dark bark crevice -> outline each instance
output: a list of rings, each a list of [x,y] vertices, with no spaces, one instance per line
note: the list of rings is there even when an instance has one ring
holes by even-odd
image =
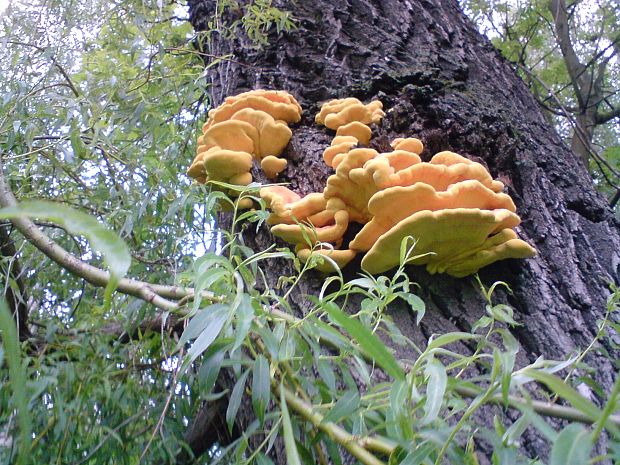
[[[0,225],[0,259],[3,265],[1,269],[3,277],[10,282],[3,291],[4,297],[11,312],[14,316],[18,330],[18,334],[20,341],[27,340],[31,335],[28,325],[28,295],[19,263],[14,241],[10,234],[9,225]]]

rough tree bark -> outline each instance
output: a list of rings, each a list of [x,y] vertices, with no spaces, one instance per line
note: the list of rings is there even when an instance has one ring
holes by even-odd
[[[321,154],[332,138],[331,132],[314,124],[313,118],[321,103],[330,98],[354,96],[366,101],[379,97],[388,113],[381,126],[373,131],[372,146],[380,151],[390,151],[389,142],[396,137],[418,137],[425,143],[424,159],[441,150],[452,150],[487,165],[493,176],[505,183],[523,221],[519,230],[520,236],[538,249],[538,257],[528,260],[507,260],[482,269],[479,276],[486,286],[498,280],[508,282],[514,293],[498,292],[496,299],[514,306],[516,319],[523,325],[511,330],[522,346],[521,365],[541,355],[553,359],[564,358],[576,349],[585,348],[597,332],[596,321],[604,314],[610,283],[618,283],[620,260],[620,230],[603,198],[595,191],[587,172],[544,119],[533,96],[490,43],[477,32],[452,0],[306,0],[302,2],[280,2],[279,6],[292,10],[298,25],[297,30],[271,37],[270,45],[260,50],[244,47],[243,39],[231,43],[213,37],[208,53],[234,52],[234,62],[226,61],[209,69],[215,106],[224,96],[255,88],[286,89],[297,97],[305,110],[302,122],[293,129],[293,138],[285,153],[290,164],[279,180],[291,183],[291,188],[303,194],[321,190],[332,170],[323,164]],[[432,334],[469,329],[484,311],[484,300],[473,278],[457,279],[443,275],[430,275],[421,267],[410,267],[410,278],[421,285],[421,296],[427,304],[427,313],[419,327],[404,308],[392,308],[392,315],[402,331],[420,345]],[[215,2],[204,0],[190,0],[191,21],[197,31],[205,30]],[[587,360],[598,371],[597,379],[604,387],[610,387],[615,370],[606,359],[593,357]],[[273,238],[266,231],[251,240],[258,249],[272,243]],[[533,436],[525,447],[531,455],[546,454]],[[321,279],[305,281],[305,293],[314,293]],[[283,263],[274,263],[271,271],[275,280],[281,274]],[[358,261],[345,270],[349,278],[360,270]],[[305,308],[302,294],[297,296],[300,309]]]

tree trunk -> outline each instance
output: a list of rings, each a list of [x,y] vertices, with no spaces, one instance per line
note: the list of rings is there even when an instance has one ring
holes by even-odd
[[[494,178],[501,180],[514,200],[522,220],[519,236],[537,248],[538,256],[528,260],[506,260],[480,270],[480,279],[487,286],[498,280],[508,282],[513,294],[498,290],[495,298],[515,308],[515,319],[523,325],[511,330],[522,346],[521,365],[541,356],[558,360],[588,345],[597,332],[597,321],[604,315],[610,283],[619,283],[620,237],[618,225],[602,197],[597,194],[586,170],[547,123],[529,90],[492,46],[465,17],[454,0],[349,0],[337,1],[305,0],[278,5],[291,10],[299,28],[290,32],[270,35],[270,45],[260,50],[245,47],[243,38],[231,43],[213,37],[209,53],[234,52],[234,62],[223,62],[209,69],[215,106],[226,96],[254,88],[285,89],[297,97],[304,109],[303,121],[293,129],[293,138],[285,154],[290,164],[278,181],[291,183],[290,188],[302,194],[321,191],[332,170],[323,163],[321,155],[334,134],[314,124],[314,116],[324,100],[352,96],[365,100],[382,99],[387,114],[380,127],[373,129],[372,147],[380,151],[390,151],[389,142],[396,137],[417,137],[425,143],[424,160],[440,150],[451,150],[487,165]],[[433,333],[471,329],[471,325],[484,314],[485,301],[473,277],[458,279],[445,275],[430,275],[421,267],[409,267],[410,278],[421,285],[421,296],[427,304],[427,313],[419,326],[404,308],[393,307],[392,315],[404,334],[420,345]],[[214,6],[207,0],[190,0],[190,19],[197,31],[205,30]],[[586,361],[598,371],[597,380],[607,389],[613,384],[614,368],[606,359],[592,357]],[[274,241],[267,230],[255,238],[253,246],[264,247]],[[322,282],[319,276],[305,283],[304,293],[315,293]],[[534,439],[524,446],[532,456],[545,453]],[[346,276],[353,277],[359,271],[359,260],[346,268]],[[281,273],[281,262],[272,267],[274,282]],[[303,298],[297,300],[303,312]]]

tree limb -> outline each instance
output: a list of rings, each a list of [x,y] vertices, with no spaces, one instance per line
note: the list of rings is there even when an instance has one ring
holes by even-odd
[[[108,272],[84,262],[67,251],[41,231],[29,218],[16,218],[11,220],[16,229],[31,243],[52,260],[68,271],[84,279],[95,286],[104,287],[108,284],[110,277]],[[178,300],[192,296],[194,292],[193,289],[176,286],[153,284],[132,279],[125,278],[120,280],[117,288],[119,292],[139,298],[159,308],[169,311],[179,309],[178,304],[168,299]],[[16,206],[17,202],[4,177],[4,171],[0,169],[0,207]],[[204,293],[203,298],[216,299],[212,293]]]
[[[554,22],[557,39],[563,56],[572,85],[580,107],[585,107],[587,102],[584,96],[588,94],[582,75],[585,67],[579,60],[573,47],[569,30],[569,22],[565,0],[551,0],[550,7]]]
[[[616,107],[609,111],[603,112],[597,112],[595,118],[596,125],[597,124],[603,124],[617,117],[620,117],[620,105]]]

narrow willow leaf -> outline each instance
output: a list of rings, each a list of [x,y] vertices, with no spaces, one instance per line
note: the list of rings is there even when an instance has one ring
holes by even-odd
[[[519,440],[522,435],[530,424],[531,423],[529,417],[527,413],[522,416],[510,426],[502,436],[502,440],[506,445],[510,446],[514,446],[519,444]]]
[[[247,294],[243,294],[241,298],[240,303],[235,312],[236,314],[235,339],[232,351],[240,347],[248,333],[255,315],[251,297]]]
[[[465,340],[470,340],[479,338],[480,337],[469,333],[461,332],[453,332],[451,333],[445,334],[438,337],[429,342],[426,352],[430,352],[432,350],[446,345],[455,342]]]
[[[405,376],[404,372],[393,356],[382,341],[356,319],[344,313],[335,304],[329,303],[323,307],[334,321],[348,331],[351,336],[356,339],[358,343],[376,362],[383,369],[394,378],[398,380],[403,380]]]
[[[356,391],[351,390],[344,393],[338,400],[333,407],[323,418],[322,423],[331,422],[338,422],[344,418],[349,417],[359,408],[360,402],[360,394]]]
[[[589,400],[582,396],[574,389],[563,381],[562,379],[548,373],[531,369],[522,370],[525,375],[544,384],[556,394],[568,401],[574,407],[589,417],[595,422],[601,417],[602,413],[598,407]]]
[[[301,461],[298,452],[293,432],[292,425],[287,406],[285,396],[284,386],[280,385],[280,402],[282,417],[283,432],[287,461],[287,465],[301,465]]]
[[[364,288],[369,289],[374,289],[376,286],[375,281],[369,278],[358,278],[348,282],[347,284],[350,288],[355,286]]]
[[[325,445],[330,459],[333,465],[342,465],[342,459],[340,451],[338,445],[327,436],[323,437],[323,442]]]
[[[232,433],[232,429],[241,403],[245,388],[247,378],[251,370],[246,370],[239,378],[235,384],[231,393],[225,416],[228,428],[230,433]]]
[[[9,370],[9,375],[14,405],[17,411],[19,430],[19,445],[16,465],[24,465],[30,461],[29,453],[31,441],[32,421],[28,405],[26,385],[26,371],[21,361],[19,342],[15,322],[4,301],[0,298],[0,335],[6,358]]]
[[[206,327],[196,339],[188,351],[186,359],[181,370],[183,371],[200,356],[203,352],[207,350],[217,337],[222,329],[228,318],[228,314],[219,314],[212,317]]]
[[[225,351],[213,345],[210,349],[218,349],[210,354],[205,354],[205,359],[201,366],[198,374],[201,385],[201,394],[208,395],[215,385],[219,373],[224,359]]]
[[[87,214],[71,208],[65,205],[48,201],[27,201],[15,206],[0,209],[0,219],[8,219],[22,217],[35,218],[56,223],[71,234],[82,235],[88,239],[93,250],[102,254],[104,260],[110,271],[110,279],[105,291],[106,305],[109,305],[112,293],[129,268],[131,261],[129,250],[123,240],[113,231],[106,228],[93,217]]]
[[[255,464],[258,465],[274,465],[274,463],[271,459],[261,452],[259,452],[256,457],[255,460]]]
[[[414,294],[402,292],[399,292],[397,295],[408,303],[413,312],[416,313],[416,325],[418,325],[425,314],[426,309],[424,301],[421,298]]]
[[[415,447],[417,448],[408,454],[400,464],[401,465],[418,465],[422,464],[429,455],[434,451],[436,447],[430,442],[425,442]]]
[[[226,305],[219,303],[208,306],[200,310],[190,321],[184,331],[176,347],[176,350],[180,349],[186,343],[196,338],[210,325],[214,318],[218,318],[227,314],[228,308]]]
[[[86,147],[82,141],[81,137],[80,132],[77,127],[73,127],[70,133],[70,141],[73,151],[73,153],[77,159],[83,159],[85,156],[87,151]]]
[[[336,390],[336,380],[335,375],[330,363],[325,360],[318,358],[316,361],[316,366],[320,376],[320,379],[324,381],[327,386],[332,392]]]
[[[399,465],[407,455],[407,450],[405,449],[401,446],[396,446],[390,455],[388,461],[388,465]]]
[[[552,447],[550,461],[550,465],[582,465],[588,463],[592,446],[591,437],[591,433],[579,424],[571,424],[561,431]]]
[[[254,364],[252,386],[252,403],[254,411],[261,425],[263,424],[266,410],[270,397],[270,386],[269,363],[267,359],[264,356],[260,355],[256,360]]]
[[[442,405],[447,383],[447,377],[445,368],[440,362],[435,359],[431,359],[427,365],[425,372],[426,376],[429,378],[426,391],[426,402],[424,406],[425,415],[422,419],[422,424],[425,425],[430,423],[436,419]]]

